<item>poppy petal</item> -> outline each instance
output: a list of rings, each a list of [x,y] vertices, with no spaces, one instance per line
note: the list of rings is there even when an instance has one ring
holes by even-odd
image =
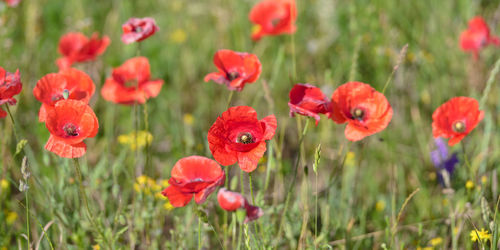
[[[57,139],[53,136],[51,135],[45,146],[45,149],[54,153],[61,157],[66,158],[78,158],[84,155],[86,151],[86,144],[82,142],[75,144],[68,144],[62,141]]]
[[[170,203],[175,207],[183,207],[187,205],[191,200],[193,196],[193,194],[189,194],[181,192],[178,188],[172,185],[171,185],[162,191],[162,195],[163,195],[168,198]]]
[[[246,172],[250,172],[254,171],[257,167],[259,161],[263,156],[266,150],[266,143],[267,142],[263,141],[257,145],[255,148],[248,152],[239,152],[237,153],[239,166],[242,170]]]

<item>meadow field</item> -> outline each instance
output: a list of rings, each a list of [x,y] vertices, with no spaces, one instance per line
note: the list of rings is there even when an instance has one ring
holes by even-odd
[[[70,0],[23,0],[15,7],[0,0],[0,67],[13,74],[19,68],[22,91],[14,97],[18,103],[0,100],[1,108],[10,114],[0,120],[0,250],[7,249],[500,249],[499,209],[500,145],[500,45],[483,41],[477,57],[461,48],[460,37],[472,18],[481,16],[488,25],[492,37],[500,34],[500,2],[487,0],[430,0],[408,1],[386,0],[274,0],[296,3],[296,30],[253,40],[252,33],[260,30],[249,19],[249,13],[260,0]],[[85,142],[84,156],[63,157],[46,148],[47,141],[55,135],[51,126],[59,104],[48,110],[46,120],[42,123],[37,87],[44,76],[64,70],[55,62],[62,57],[59,47],[60,39],[69,32],[79,32],[89,37],[97,31],[99,37],[108,36],[110,44],[99,55],[85,62],[74,62],[70,66],[87,74],[95,85],[95,92],[85,100],[86,115],[98,118]],[[258,147],[266,150],[253,171],[246,170],[240,157],[235,164],[215,151],[211,132],[229,107],[248,106],[255,110],[262,126],[275,127],[275,132],[264,131]],[[382,128],[359,140],[347,139],[346,125],[335,120],[332,96],[341,85],[353,81],[366,83],[388,101],[391,114]],[[215,169],[220,162],[223,177],[204,202],[190,191],[188,205],[180,206],[166,189],[177,185],[173,168],[177,161],[196,155],[211,159]],[[160,92],[143,101],[110,101],[103,86],[127,60],[139,56],[147,58],[150,65],[150,80],[164,81]],[[436,139],[433,130],[433,114],[443,103],[460,96],[476,99],[481,111],[477,124],[459,143],[449,147],[447,138]],[[261,74],[255,81],[235,90],[204,77],[219,70],[214,63],[214,54],[223,49],[254,54],[261,63]],[[320,88],[328,100],[317,124],[313,118],[296,113],[290,116],[290,92],[295,84],[307,84]],[[142,41],[124,44],[122,25],[133,17],[152,17],[159,29]],[[218,197],[224,188],[243,195],[245,205],[233,212],[222,209]],[[239,133],[237,142],[245,147],[255,144],[250,133]],[[73,89],[64,89],[54,103],[70,103]],[[247,203],[259,207],[258,215],[249,220]],[[353,122],[362,121],[363,111],[351,110]],[[74,127],[63,127],[67,135],[75,135]],[[192,173],[208,171],[208,163]],[[204,177],[189,180],[197,186]],[[0,79],[0,93],[8,79]],[[467,105],[452,112],[461,112],[472,107]],[[229,130],[240,123],[223,124]],[[453,132],[463,131],[453,123]],[[114,98],[124,97],[113,92]],[[442,161],[436,165],[435,156]]]

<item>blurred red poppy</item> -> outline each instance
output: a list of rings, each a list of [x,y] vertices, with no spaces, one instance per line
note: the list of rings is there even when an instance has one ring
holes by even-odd
[[[112,75],[113,76],[107,79],[101,90],[101,94],[105,100],[121,104],[132,104],[137,103],[141,104],[145,103],[147,99],[158,96],[161,90],[163,84],[163,80],[150,80],[151,75],[150,70],[150,65],[148,59],[145,57],[136,57],[128,60],[123,64],[117,68],[113,69]]]
[[[208,137],[209,147],[214,157],[221,165],[226,166],[234,164],[238,162],[239,166],[243,171],[250,172],[254,171],[257,167],[258,162],[266,150],[266,140],[270,140],[274,136],[277,126],[277,122],[274,115],[268,116],[261,120],[258,120],[256,111],[252,108],[247,106],[239,106],[230,108],[219,116],[208,132]]]
[[[269,35],[291,34],[296,31],[295,20],[296,22],[297,14],[295,0],[263,0],[255,5],[252,9],[249,15],[250,21],[257,25],[252,35],[252,40],[260,40],[262,36]]]
[[[71,99],[83,101],[84,103],[88,103],[95,91],[95,86],[92,80],[85,72],[73,68],[69,68],[60,71],[59,73],[50,73],[41,78],[37,83],[33,91],[34,97],[42,103],[39,113],[39,121],[42,122],[46,121],[47,110],[53,108],[58,101],[64,99],[64,95],[67,95],[67,99]]]
[[[471,132],[484,117],[484,111],[480,111],[478,101],[473,98],[467,97],[454,97],[436,109],[432,115],[433,121],[432,125],[434,138],[440,137],[447,138],[451,138],[448,142],[449,146],[453,146],[462,140],[465,136]]]
[[[224,188],[221,188],[218,193],[217,197],[219,204],[221,208],[227,211],[235,211],[240,208],[244,208],[246,211],[246,217],[244,223],[246,223],[257,219],[263,215],[262,209],[256,206],[252,206],[241,194],[234,192],[229,191]]]
[[[207,82],[211,80],[219,84],[225,84],[229,90],[236,90],[241,91],[244,87],[246,83],[252,83],[256,81],[260,75],[261,71],[261,64],[257,56],[253,54],[233,51],[229,50],[218,50],[214,56],[213,61],[219,72],[210,73],[205,76],[204,81]]]
[[[20,80],[20,74],[18,69],[15,73],[11,73],[4,70],[4,68],[0,67],[0,105],[6,104],[7,105],[15,105],[18,101],[12,97],[20,93],[22,89],[22,84]],[[0,118],[4,118],[7,114],[4,110],[0,108]]]
[[[83,156],[86,151],[86,145],[83,141],[84,139],[96,136],[99,126],[97,117],[91,108],[85,102],[77,100],[62,100],[55,103],[54,108],[48,110],[45,124],[51,135],[44,148],[54,153],[61,157],[68,158],[77,158]]]
[[[500,38],[490,34],[490,30],[487,24],[482,17],[477,16],[473,18],[469,21],[469,25],[467,30],[463,31],[460,36],[460,44],[463,51],[468,51],[472,52],[475,59],[479,59],[479,51],[483,48],[490,44],[493,44],[500,47]]]
[[[162,194],[168,198],[171,204],[175,207],[181,207],[185,206],[190,202],[194,195],[196,203],[199,204],[203,203],[207,198],[218,186],[223,186],[225,179],[225,174],[218,163],[208,158],[200,156],[191,156],[180,159],[171,170],[171,177],[169,180],[169,186],[161,192]]]
[[[331,119],[335,122],[339,124],[347,122],[345,133],[346,138],[351,141],[359,141],[365,137],[379,132],[385,129],[392,119],[393,111],[391,106],[386,98],[382,93],[378,92],[369,85],[361,82],[348,82],[338,87],[332,95],[331,110],[329,114]]]
[[[121,39],[125,44],[129,44],[135,42],[139,42],[153,35],[159,28],[156,24],[154,18],[130,18],[127,22],[122,25],[123,35],[122,33]]]
[[[319,114],[326,114],[329,112],[329,108],[330,102],[327,97],[323,93],[320,88],[318,88],[309,84],[296,84],[292,89],[289,94],[290,101],[288,103],[290,110],[290,114],[292,117],[296,113],[306,116],[313,117],[316,121],[316,126],[320,119]]]
[[[4,0],[5,3],[10,7],[15,7],[22,1],[20,0]]]
[[[64,57],[57,59],[56,63],[61,71],[62,70],[71,67],[73,63],[78,62],[84,62],[94,60],[98,56],[104,53],[106,49],[110,43],[110,39],[106,36],[103,36],[100,40],[97,35],[99,34],[95,33],[89,38],[81,33],[75,33],[71,32],[73,33],[68,33],[61,37],[59,44],[59,52]]]

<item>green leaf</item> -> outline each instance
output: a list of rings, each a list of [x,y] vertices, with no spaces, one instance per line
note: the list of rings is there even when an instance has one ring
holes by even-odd
[[[16,151],[14,155],[15,156],[17,156],[24,148],[28,141],[25,139],[23,139],[19,141],[16,147]]]
[[[315,151],[315,157],[313,167],[313,171],[314,171],[316,175],[317,173],[317,169],[320,162],[321,148],[321,144],[319,144]]]

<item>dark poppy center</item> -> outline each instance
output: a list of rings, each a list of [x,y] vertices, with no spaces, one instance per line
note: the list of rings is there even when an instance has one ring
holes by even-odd
[[[131,80],[125,81],[124,86],[127,87],[134,87],[134,88],[138,87],[138,81],[137,79],[133,79]]]
[[[61,94],[57,94],[53,95],[51,99],[53,101],[51,102],[56,102],[62,99],[64,99],[63,95]]]
[[[272,27],[275,27],[280,23],[281,19],[280,18],[276,18],[271,20]]]
[[[455,121],[457,122],[454,122],[452,126],[452,130],[457,133],[462,133],[466,131],[466,126],[464,122],[460,121]]]
[[[251,134],[247,132],[243,132],[245,133],[240,133],[237,138],[237,143],[247,144],[254,143],[254,139],[252,135],[253,134]]]
[[[238,78],[241,75],[237,72],[229,72],[227,75],[228,80],[231,81],[232,81]]]
[[[77,136],[79,135],[79,131],[78,127],[71,123],[68,123],[63,126],[63,129],[67,136],[72,137]]]
[[[365,113],[363,109],[359,108],[354,108],[351,112],[351,114],[353,118],[353,119],[362,120],[363,120],[363,119],[365,115]]]
[[[133,30],[135,32],[139,33],[143,31],[142,27],[140,26],[135,26]]]

